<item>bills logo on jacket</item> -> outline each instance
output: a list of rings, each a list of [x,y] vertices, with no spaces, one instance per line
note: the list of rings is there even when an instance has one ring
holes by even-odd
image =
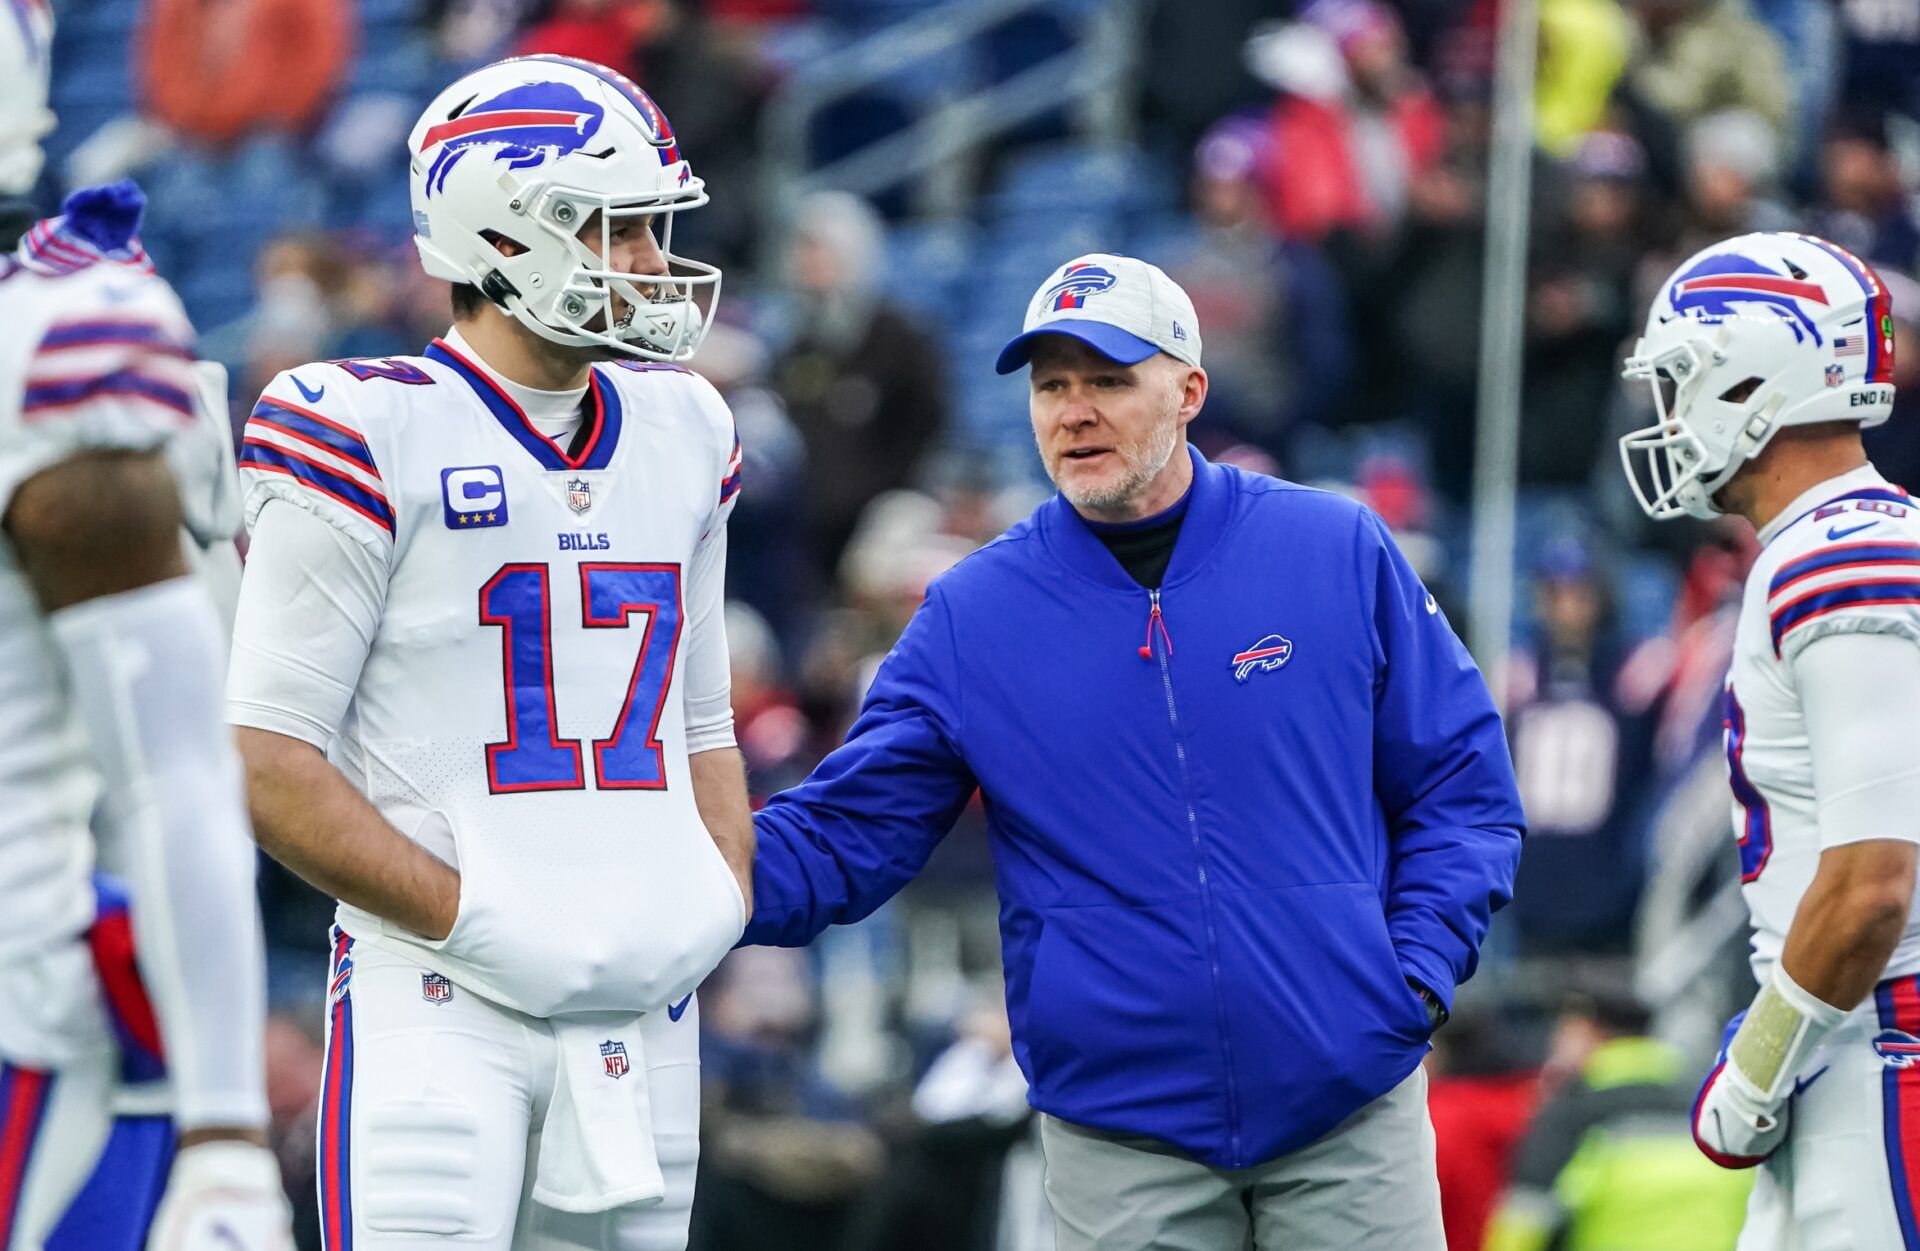
[[[628,1055],[623,1042],[615,1040],[608,1040],[600,1044],[600,1052],[602,1056],[606,1075],[612,1078],[618,1079],[625,1076],[630,1070]]]
[[[1268,672],[1280,669],[1290,660],[1293,647],[1289,640],[1276,633],[1262,638],[1251,647],[1235,655],[1231,662],[1234,668],[1234,676],[1237,682],[1244,683],[1256,672]]]

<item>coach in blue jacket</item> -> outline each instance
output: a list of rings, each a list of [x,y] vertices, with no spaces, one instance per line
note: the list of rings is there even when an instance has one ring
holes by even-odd
[[[1155,266],[1101,253],[1067,263],[1040,288],[998,368],[1031,367],[1031,417],[1057,496],[939,579],[879,671],[847,743],[760,813],[750,942],[796,946],[870,914],[918,872],[977,787],[985,800],[1000,899],[1007,1009],[1041,1129],[1061,1248],[1334,1251],[1443,1251],[1432,1137],[1420,1061],[1515,874],[1523,821],[1500,721],[1476,667],[1374,513],[1342,497],[1208,463],[1183,442],[1206,397],[1199,327],[1185,293]]]

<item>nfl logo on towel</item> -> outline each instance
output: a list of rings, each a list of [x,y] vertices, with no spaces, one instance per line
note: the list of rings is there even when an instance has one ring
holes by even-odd
[[[629,1064],[627,1052],[623,1042],[608,1039],[600,1045],[600,1052],[603,1058],[606,1075],[616,1079],[621,1078],[629,1072]]]
[[[450,1002],[453,992],[451,983],[445,976],[435,973],[427,972],[422,974],[422,997],[429,1002],[438,1004]]]
[[[591,486],[589,481],[581,478],[571,478],[566,481],[567,503],[572,511],[583,514],[591,508]]]

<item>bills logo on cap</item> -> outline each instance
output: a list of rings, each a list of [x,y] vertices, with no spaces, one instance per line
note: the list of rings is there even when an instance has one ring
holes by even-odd
[[[1116,275],[1104,268],[1085,261],[1068,267],[1062,279],[1047,289],[1043,296],[1053,312],[1082,308],[1088,297],[1111,289],[1117,283]]]
[[[624,1076],[630,1071],[628,1055],[623,1042],[614,1040],[608,1040],[600,1044],[600,1052],[602,1056],[606,1075],[616,1080]]]
[[[1875,1036],[1872,1045],[1875,1052],[1888,1067],[1899,1069],[1910,1068],[1920,1061],[1920,1039],[1906,1032],[1894,1029],[1885,1029]]]
[[[429,1003],[442,1004],[450,1001],[453,996],[453,989],[449,979],[437,973],[426,972],[422,973],[422,996]]]

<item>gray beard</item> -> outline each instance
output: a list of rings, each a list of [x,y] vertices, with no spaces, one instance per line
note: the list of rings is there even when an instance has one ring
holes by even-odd
[[[1055,484],[1072,505],[1079,509],[1101,512],[1121,512],[1139,497],[1169,462],[1179,443],[1179,425],[1169,422],[1145,444],[1137,448],[1116,450],[1126,464],[1127,472],[1119,481],[1109,486],[1076,493],[1063,486],[1056,480]]]

